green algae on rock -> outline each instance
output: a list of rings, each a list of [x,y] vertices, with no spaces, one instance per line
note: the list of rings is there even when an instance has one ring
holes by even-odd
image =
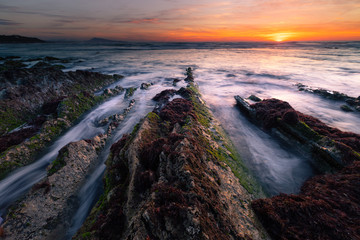
[[[313,159],[312,163],[317,170],[321,172],[333,172],[338,170],[350,163],[355,159],[360,160],[359,156],[360,148],[360,135],[347,132],[343,132],[335,128],[331,128],[317,119],[294,110],[287,102],[275,99],[267,99],[253,105],[249,105],[244,99],[239,96],[235,96],[239,109],[255,123],[267,130],[271,130],[271,133],[277,136],[296,147],[299,151],[305,155],[310,155]]]
[[[76,204],[74,200],[84,182],[87,175],[91,172],[98,162],[99,153],[105,145],[108,138],[111,137],[113,131],[131,110],[136,101],[130,101],[128,107],[124,109],[122,113],[111,116],[106,132],[93,138],[70,143],[61,149],[58,156],[47,168],[48,175],[40,182],[34,185],[32,189],[16,203],[14,203],[6,217],[4,224],[4,233],[7,239],[49,239],[53,238],[58,239],[64,239],[66,231],[70,226],[72,214]]]
[[[296,111],[287,103],[276,99],[269,99],[250,106],[246,101],[239,96],[234,97],[240,109],[255,123],[282,137],[288,142],[301,147],[304,153],[310,153],[315,160],[315,165],[320,172],[332,172],[332,174],[319,175],[311,178],[304,183],[299,194],[281,194],[271,198],[254,200],[251,204],[257,215],[272,238],[281,240],[290,239],[300,240],[305,239],[359,239],[360,211],[360,205],[358,200],[360,196],[360,153],[360,135],[348,132],[343,132],[335,128],[330,127],[315,118]]]
[[[74,238],[79,239],[235,239],[267,239],[266,234],[258,223],[249,205],[250,201],[255,199],[255,195],[262,196],[261,191],[254,182],[247,180],[251,178],[227,139],[201,99],[196,86],[191,82],[187,88],[183,88],[175,93],[182,97],[168,102],[147,115],[134,129],[131,135],[126,135],[111,147],[111,153],[107,161],[107,168],[104,179],[104,193],[83,226]]]
[[[83,71],[69,72],[66,73],[48,64],[27,69],[20,67],[13,70],[0,71],[0,85],[6,90],[0,101],[0,129],[1,139],[14,139],[11,141],[1,141],[0,168],[0,179],[4,177],[11,171],[28,164],[34,161],[37,153],[43,149],[53,140],[71,126],[81,115],[109,97],[117,95],[124,90],[120,87],[116,87],[109,93],[105,93],[96,97],[93,92],[99,90],[103,87],[119,80],[119,76],[113,76],[90,72]],[[26,123],[25,128],[11,132],[14,128]],[[29,126],[32,131],[27,130]]]

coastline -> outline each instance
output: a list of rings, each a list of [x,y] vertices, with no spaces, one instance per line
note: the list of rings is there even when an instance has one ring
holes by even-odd
[[[349,215],[343,208],[345,203],[357,209],[357,203],[350,200],[358,196],[356,190],[350,187],[342,190],[341,186],[348,186],[350,181],[357,183],[359,173],[356,159],[359,154],[349,143],[327,136],[321,128],[314,129],[314,126],[319,124],[332,134],[335,130],[309,116],[297,115],[303,122],[305,118],[316,125],[304,124],[300,138],[290,126],[280,124],[279,132],[289,134],[287,138],[307,144],[311,143],[311,147],[302,150],[311,154],[314,144],[320,145],[319,149],[332,151],[342,156],[332,159],[332,164],[319,170],[323,172],[331,171],[332,175],[317,176],[307,181],[298,195],[282,195],[271,198],[254,200],[265,197],[244,166],[232,143],[226,137],[223,130],[208,110],[200,96],[197,86],[192,83],[194,76],[188,70],[186,80],[189,84],[188,88],[172,92],[165,97],[172,102],[160,98],[157,108],[140,122],[130,136],[125,136],[117,143],[113,145],[110,157],[107,162],[108,168],[105,179],[105,193],[93,210],[87,222],[77,235],[77,239],[91,239],[97,236],[130,236],[135,233],[142,237],[184,235],[184,238],[205,238],[215,236],[224,238],[229,233],[233,238],[250,236],[255,239],[269,239],[250,208],[254,208],[269,233],[274,239],[305,236],[287,232],[288,225],[278,221],[279,217],[289,217],[288,210],[295,214],[303,214],[305,218],[298,218],[297,222],[306,222],[312,215],[306,216],[308,203],[316,210],[314,215],[320,214],[321,226],[331,226],[333,220],[323,216],[323,206],[311,198],[328,199],[327,190],[331,189],[333,195],[346,194],[350,199],[342,198],[334,213],[329,210],[330,214],[337,214],[341,211]],[[80,91],[55,103],[56,114],[62,118],[76,120],[81,114],[99,103],[86,93]],[[219,192],[222,197],[208,200],[224,203],[228,209],[217,205],[212,207],[220,213],[218,218],[201,219],[199,224],[195,212],[186,213],[187,208],[198,208],[202,216],[207,210],[203,209],[202,203],[193,202],[187,189],[177,188],[183,183],[197,189],[195,194],[200,194],[203,199],[211,195],[212,191]],[[284,117],[284,112],[273,116],[275,120],[262,119],[260,125],[265,121],[277,124],[279,118],[291,125],[296,117],[293,110]],[[343,237],[342,230],[346,231],[348,227],[355,228],[348,220],[357,223],[358,215],[352,219],[341,214],[344,224],[336,231]],[[185,154],[190,154],[197,160],[183,163],[180,157],[169,152],[172,147]],[[105,91],[99,98],[103,101],[126,91],[120,88]],[[316,231],[308,226],[295,224],[294,227],[310,236]],[[172,219],[175,215],[182,217],[184,230],[177,229]],[[57,122],[50,124],[49,119],[42,125],[42,129],[49,129],[63,123],[58,118],[54,118]],[[34,188],[42,194],[51,193],[46,182]],[[195,165],[204,171],[207,179],[203,180],[195,170]],[[127,98],[131,98],[136,88],[131,87],[126,89]],[[221,223],[221,229],[208,228],[204,223],[209,224]],[[238,196],[236,201],[230,200],[226,196],[233,191]],[[90,144],[98,145],[100,141],[81,142],[85,149]],[[157,174],[167,168],[172,173],[164,172],[162,182]],[[34,135],[41,140],[54,138],[45,135]],[[197,181],[205,185],[205,193],[201,193]],[[112,227],[115,222],[123,227],[113,232]],[[342,185],[332,184],[334,179],[343,179]],[[318,195],[314,194],[313,186],[323,189]],[[143,84],[142,92],[153,86],[149,83]],[[191,178],[197,179],[194,187],[188,178],[188,170]],[[114,210],[122,209],[119,216],[111,215]],[[164,219],[169,220],[170,230],[163,225]],[[89,76],[95,73],[79,72],[67,74],[84,74]],[[48,115],[55,116],[50,103]],[[169,198],[169,202],[160,202],[159,197]],[[335,234],[329,230],[323,235],[329,237]],[[132,175],[129,179],[122,179],[121,174]],[[282,228],[269,227],[269,221]],[[192,216],[190,222],[186,222],[185,215]],[[272,212],[272,206],[276,206],[279,213]],[[143,155],[152,156],[147,163]],[[109,83],[119,80],[115,75]],[[232,222],[229,228],[224,227],[228,221]],[[94,157],[100,148],[94,147]],[[180,200],[171,198],[171,194],[178,196]],[[105,85],[101,83],[96,89],[101,89]],[[334,200],[326,203],[333,207]],[[11,230],[7,224],[5,234]],[[148,211],[141,208],[140,206],[148,206]],[[163,148],[164,155],[156,148]],[[340,130],[338,138],[344,138]],[[289,205],[280,203],[285,201],[290,201]],[[243,210],[238,210],[235,206],[242,206]],[[174,160],[174,165],[165,165]],[[177,183],[172,177],[181,179]],[[132,228],[131,223],[140,224]],[[148,148],[148,152],[144,153],[142,149]],[[119,223],[124,218],[130,220]],[[181,182],[184,175],[187,181]],[[172,209],[173,201],[177,207]],[[83,178],[90,172],[85,171]],[[298,205],[298,201],[307,203]],[[157,158],[164,162],[157,163]],[[77,188],[70,195],[76,194]],[[235,220],[228,220],[229,215]],[[126,169],[119,170],[120,165]],[[180,82],[174,79],[173,84]],[[72,147],[72,143],[64,148]],[[287,108],[281,108],[288,113]],[[177,160],[182,163],[177,166]],[[324,166],[321,161],[318,166]],[[17,211],[23,211],[20,206]],[[351,233],[356,237],[356,231]],[[185,110],[179,113],[178,109]],[[352,138],[355,134],[346,137]],[[108,124],[109,119],[103,123]],[[14,148],[17,152],[19,146]],[[142,185],[136,181],[147,184]],[[68,106],[64,111],[63,106]],[[324,136],[329,138],[324,141]],[[275,128],[271,125],[266,127]],[[196,162],[203,164],[199,166]]]

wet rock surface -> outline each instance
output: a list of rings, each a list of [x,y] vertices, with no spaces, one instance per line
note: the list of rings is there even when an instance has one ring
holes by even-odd
[[[62,165],[57,169],[50,166],[49,170],[56,169],[56,171],[34,186],[29,194],[27,194],[23,200],[18,203],[18,206],[11,210],[4,224],[5,239],[43,239],[50,236],[53,231],[53,237],[59,237],[70,224],[69,215],[73,206],[71,206],[71,197],[75,197],[78,190],[84,178],[89,171],[91,167],[97,160],[97,154],[96,149],[100,142],[99,137],[95,141],[88,142],[83,140],[75,143],[70,143],[60,151],[59,157],[55,160],[55,164]]]
[[[320,172],[334,172],[331,174],[319,175],[309,179],[303,185],[299,194],[284,194],[266,199],[259,199],[252,202],[252,207],[270,235],[275,239],[360,239],[360,205],[358,200],[360,196],[360,135],[348,132],[344,132],[328,126],[316,118],[295,111],[288,103],[275,99],[264,100],[254,105],[250,105],[237,95],[236,99],[240,109],[256,123],[266,129],[282,134],[288,142],[298,144],[306,151],[311,153],[313,158],[322,159],[317,165]],[[330,167],[323,168],[327,163]]]
[[[262,100],[260,98],[254,95],[251,95],[247,98],[255,102],[259,102]]]
[[[200,99],[195,87],[192,83],[187,89],[182,89],[176,92],[184,98],[175,99],[154,112],[149,113],[145,119],[136,127],[131,135],[126,135],[111,147],[111,156],[107,162],[107,168],[105,176],[105,192],[91,213],[81,230],[74,238],[79,239],[266,239],[267,235],[258,224],[250,207],[250,203],[260,191],[246,179],[247,174],[242,167],[241,161],[227,149],[231,149],[230,145],[224,146],[227,142],[218,132],[210,114]],[[214,134],[220,139],[216,142]],[[166,95],[166,91],[160,95]]]
[[[153,84],[149,83],[142,83],[140,87],[140,89],[145,90],[146,90]]]
[[[38,64],[31,68],[25,68],[22,66],[17,66],[10,68],[5,65],[0,72],[0,90],[2,93],[0,104],[0,135],[6,134],[14,128],[26,122],[30,121],[38,115],[44,113],[41,111],[44,105],[44,110],[51,110],[51,103],[55,103],[61,99],[73,95],[77,95],[82,92],[91,94],[105,85],[111,84],[119,79],[116,77],[88,71],[64,72],[55,66],[45,63],[40,66]]]
[[[94,91],[101,89],[103,86],[117,81],[122,76],[111,76],[86,71],[64,72],[56,67],[44,62],[40,62],[31,68],[25,68],[22,66],[17,66],[12,69],[7,68],[0,70],[0,87],[4,93],[0,102],[0,133],[1,137],[0,150],[0,178],[2,178],[9,172],[17,168],[28,164],[35,160],[36,154],[40,151],[56,137],[72,125],[73,122],[85,112],[106,99],[122,92],[122,88],[117,86],[108,93],[104,93],[98,96],[93,95]],[[47,57],[49,61],[58,61],[59,59]],[[10,132],[14,127],[22,126]]]
[[[112,116],[108,123],[107,132],[91,139],[70,143],[61,149],[56,160],[47,167],[48,176],[40,182],[33,186],[32,190],[13,206],[7,215],[6,220],[3,226],[4,235],[4,239],[62,239],[70,225],[71,218],[76,205],[76,196],[86,177],[93,169],[98,161],[98,155],[113,131],[125,117],[134,105],[136,101],[132,100],[127,108],[123,110],[123,113]]]
[[[318,88],[313,88],[299,83],[295,85],[298,87],[299,91],[303,91],[315,94],[328,99],[339,101],[342,101],[347,104],[345,104],[340,107],[343,111],[348,112],[352,112],[355,110],[360,111],[360,97],[354,98],[356,97],[351,97],[343,93],[341,93],[337,91],[331,91],[326,89]]]
[[[321,172],[329,172],[340,169],[356,160],[360,160],[358,153],[360,150],[360,135],[354,133],[341,131],[338,129],[328,126],[319,120],[311,116],[303,114],[295,110],[286,102],[276,99],[267,99],[255,104],[250,105],[243,99],[239,96],[235,96],[237,103],[240,110],[248,116],[250,120],[276,135],[298,148],[300,152],[310,155],[314,160],[312,164]]]
[[[343,239],[360,239],[360,233],[359,229],[360,223],[360,206],[359,202],[360,196],[360,162],[357,161],[351,165],[346,167],[336,174],[329,174],[314,177],[304,183],[299,195],[290,195],[282,194],[269,199],[260,199],[252,202],[252,206],[270,235],[275,239],[296,239],[300,240],[305,239],[334,239],[338,240]]]

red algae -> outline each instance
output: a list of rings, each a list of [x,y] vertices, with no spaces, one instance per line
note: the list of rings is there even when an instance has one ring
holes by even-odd
[[[299,195],[289,195],[283,194],[267,199],[261,199],[253,201],[252,205],[259,218],[264,225],[270,235],[275,239],[325,239],[329,240],[356,239],[360,239],[360,162],[356,162],[335,174],[316,176],[306,181],[302,187]]]
[[[170,121],[171,123],[175,123],[177,122],[181,124],[183,124],[185,119],[188,115],[194,117],[192,118],[196,118],[195,114],[192,113],[192,112],[194,108],[192,104],[189,100],[178,98],[179,99],[175,99],[169,103],[160,111],[159,115],[162,119],[166,121]]]
[[[39,128],[31,127],[29,128],[25,128],[20,130],[0,137],[0,153],[4,151],[10,147],[21,143],[26,139],[35,135]]]
[[[345,144],[352,148],[354,150],[358,152],[360,152],[360,135],[350,132],[344,132],[336,128],[331,127],[326,125],[326,124],[315,118],[311,116],[303,114],[300,113],[299,116],[300,120],[304,122],[311,128],[315,131],[320,134],[328,137],[334,140]]]
[[[183,98],[178,98],[163,105],[158,115],[152,111],[136,128],[130,137],[125,137],[117,143],[112,146],[110,157],[107,162],[108,167],[105,180],[105,194],[78,235],[79,239],[82,232],[92,239],[221,239],[227,240],[234,239],[263,239],[264,233],[261,227],[255,223],[253,218],[254,214],[250,207],[251,196],[227,166],[210,149],[217,145],[215,141],[205,137],[210,135],[197,118],[195,104],[201,104],[192,91],[182,90],[180,94]],[[244,207],[238,209],[237,203],[241,201]],[[224,150],[223,158],[230,158]],[[229,214],[230,209],[235,209]]]
[[[283,129],[283,123],[292,124],[296,124],[299,120],[318,134],[320,139],[329,139],[341,154],[343,165],[341,170],[335,173],[315,176],[304,183],[298,195],[290,194],[291,195],[283,194],[267,199],[259,199],[252,202],[252,206],[261,221],[272,238],[281,240],[290,239],[318,239],[325,240],[360,239],[360,163],[355,154],[360,151],[360,135],[349,132],[345,132],[327,125],[314,117],[303,114],[294,110],[288,103],[275,99],[268,99],[250,106],[256,110],[257,121],[261,123],[265,129],[274,128]]]
[[[260,122],[261,120],[262,125],[265,129],[269,129],[276,126],[277,124],[277,119],[279,118],[281,119],[284,115],[285,114],[289,115],[288,114],[287,112],[293,110],[289,103],[280,100],[274,99],[267,99],[257,103],[250,106],[256,110],[256,117]]]
[[[322,137],[327,137],[333,141],[334,141],[336,148],[342,153],[341,159],[342,163],[346,165],[358,158],[354,155],[354,151],[360,152],[360,135],[349,132],[344,132],[336,128],[330,127],[318,119],[308,115],[306,115],[293,109],[288,103],[277,99],[268,99],[252,105],[251,108],[255,109],[257,121],[266,129],[276,128],[274,127],[282,128],[283,123],[294,125],[300,121],[306,124],[311,129]]]

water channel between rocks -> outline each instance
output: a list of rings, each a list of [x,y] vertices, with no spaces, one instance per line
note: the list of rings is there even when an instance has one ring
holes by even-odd
[[[304,181],[314,173],[308,159],[302,157],[295,151],[255,126],[242,116],[235,106],[234,95],[248,96],[255,94],[262,98],[277,98],[287,101],[297,110],[314,116],[328,124],[346,131],[359,132],[359,113],[345,113],[340,110],[339,103],[306,93],[299,92],[294,85],[299,82],[316,87],[326,87],[354,96],[360,88],[360,81],[358,63],[352,49],[338,49],[334,56],[339,54],[338,60],[322,55],[323,51],[320,47],[288,48],[279,49],[274,47],[225,49],[198,49],[152,50],[146,49],[139,51],[116,51],[116,46],[105,46],[99,50],[99,46],[87,46],[81,51],[75,51],[74,46],[56,44],[42,48],[42,54],[53,54],[57,47],[65,49],[59,57],[71,57],[82,61],[65,64],[66,70],[89,69],[93,67],[95,71],[110,74],[121,74],[127,76],[115,84],[125,87],[139,87],[132,98],[126,99],[121,95],[112,98],[84,115],[80,121],[52,144],[37,161],[12,173],[0,182],[0,215],[4,215],[7,207],[14,202],[46,175],[46,166],[55,159],[60,149],[68,143],[93,137],[104,132],[105,128],[96,126],[97,121],[116,113],[121,113],[131,99],[136,99],[136,104],[113,134],[100,154],[99,164],[92,174],[88,176],[86,182],[79,193],[77,205],[67,237],[71,237],[81,225],[93,205],[101,194],[102,176],[105,169],[104,161],[108,158],[110,146],[121,138],[122,134],[131,132],[133,128],[156,104],[150,99],[163,90],[173,87],[172,82],[174,78],[183,79],[185,67],[192,66],[195,70],[195,79],[199,86],[204,99],[231,139],[242,157],[267,192],[271,195],[282,193],[296,193]],[[144,82],[154,84],[147,90],[140,90],[140,85]],[[20,48],[8,50],[13,54],[21,53],[24,49]],[[30,49],[27,53],[30,57],[37,56],[38,52]],[[99,52],[96,59],[92,57],[95,51]],[[316,56],[323,58],[320,65]],[[186,85],[182,83],[175,88]],[[0,49],[6,53],[7,49]]]

